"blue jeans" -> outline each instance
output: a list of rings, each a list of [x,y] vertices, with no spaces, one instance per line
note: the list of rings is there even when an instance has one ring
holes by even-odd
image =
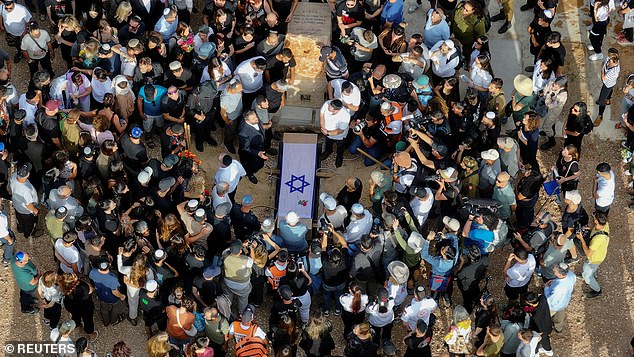
[[[9,261],[9,263],[12,259],[14,252],[15,236],[13,232],[9,230],[9,235],[11,238],[12,242],[10,244],[9,241],[5,238],[7,237],[1,237],[0,239],[0,243],[4,244],[3,260]]]
[[[335,300],[335,310],[342,311],[342,306],[339,300],[340,296],[343,294],[346,284],[344,283],[338,286],[330,286],[324,283],[322,286],[323,287],[322,306],[322,311],[330,311],[330,300],[333,296]]]
[[[309,285],[309,290],[311,294],[311,295],[315,296],[321,287],[322,285],[322,277],[321,273],[316,274],[318,275],[309,274],[310,278],[311,276],[312,282],[310,286]]]
[[[596,278],[596,271],[601,264],[592,264],[587,261],[583,264],[583,269],[582,276],[585,283],[593,290],[597,292],[601,291],[601,288]]]
[[[369,148],[366,147],[359,136],[355,136],[349,148],[349,152],[353,154],[358,154],[357,149],[361,149],[369,155],[374,158],[378,160],[382,154],[382,150],[378,147],[376,145]],[[370,166],[375,165],[375,162],[368,158],[364,156],[365,157],[364,162],[365,166]]]

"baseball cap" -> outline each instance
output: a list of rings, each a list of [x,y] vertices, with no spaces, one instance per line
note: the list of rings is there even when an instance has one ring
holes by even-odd
[[[285,91],[289,90],[288,89],[288,83],[284,80],[279,80],[275,82],[276,87],[280,90]]]
[[[57,100],[53,99],[51,99],[47,101],[45,105],[46,110],[52,111],[55,110],[59,109],[60,105],[61,107],[61,102]]]
[[[169,168],[170,168],[174,167],[179,161],[179,157],[173,154],[169,154],[171,155],[168,155],[164,158],[162,164]]]
[[[24,252],[20,251],[15,254],[15,259],[17,262],[21,262],[25,259],[26,255]]]
[[[160,191],[167,191],[174,185],[176,181],[174,177],[169,176],[169,177],[164,178],[160,181],[158,186]]]
[[[243,195],[242,201],[241,199],[242,204],[247,205],[251,205],[253,202],[253,197],[250,195],[245,195],[244,197]]]
[[[32,165],[30,162],[26,162],[20,166],[16,172],[18,177],[23,178],[27,177],[32,169]]]
[[[149,292],[153,292],[154,291],[158,288],[158,284],[157,281],[152,279],[147,281],[144,288]]]
[[[133,127],[131,131],[131,137],[135,138],[140,138],[143,133],[143,130],[139,127]]]
[[[443,217],[443,223],[447,229],[451,231],[456,232],[460,229],[460,222],[456,219],[448,216],[444,216],[446,217]]]
[[[209,280],[219,275],[221,270],[219,266],[215,266],[213,265],[205,268],[203,272],[203,278]]]
[[[328,46],[322,46],[320,50],[320,54],[319,61],[324,62],[325,62],[328,56],[329,56],[332,51],[332,47]]]
[[[145,167],[137,176],[137,180],[142,184],[147,184],[151,179],[151,177],[153,173],[153,169],[150,167]]]
[[[357,203],[356,203],[352,205],[351,209],[354,214],[360,215],[364,213],[364,208],[361,204]]]
[[[4,142],[0,142],[0,151],[4,151],[5,147],[5,146]]]
[[[565,199],[568,200],[569,200],[575,204],[577,204],[581,203],[582,198],[578,190],[574,190],[572,191],[567,191],[565,194]]]

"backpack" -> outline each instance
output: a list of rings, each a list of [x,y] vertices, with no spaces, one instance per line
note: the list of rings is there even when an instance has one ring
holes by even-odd
[[[585,114],[582,119],[580,123],[581,131],[582,134],[587,135],[591,133],[594,127],[594,125],[589,115]]]
[[[235,346],[235,357],[264,357],[268,356],[268,349],[264,340],[258,337],[251,336],[247,336],[238,341]]]
[[[213,108],[214,100],[218,92],[216,84],[214,80],[208,80],[196,86],[188,98],[187,107],[190,110],[200,110],[206,114],[210,112]]]
[[[464,65],[464,58],[462,54],[462,51],[459,45],[456,44],[455,48],[455,52],[449,56],[448,61],[449,62],[450,62],[457,57],[459,58],[459,62],[458,63],[454,68],[456,71],[461,69]]]

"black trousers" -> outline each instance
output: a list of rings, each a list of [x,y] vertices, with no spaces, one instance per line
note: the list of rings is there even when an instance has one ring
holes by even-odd
[[[38,71],[40,65],[42,69],[47,70],[53,78],[54,74],[51,62],[50,54],[48,52],[47,55],[41,59],[31,59],[31,60],[28,64],[29,69],[32,74]]]
[[[51,307],[44,309],[43,316],[44,314],[44,318],[48,319],[50,323],[48,325],[52,328],[58,327],[61,316],[62,308],[60,303],[56,303],[51,306]]]
[[[382,327],[371,326],[374,329],[375,333],[373,337],[374,342],[382,346],[383,342],[384,341],[391,340],[392,333],[393,323],[390,323]]]
[[[32,310],[36,301],[36,297],[35,297],[37,289],[34,289],[30,291],[25,291],[20,289],[19,298],[21,309],[22,312],[26,312]]]
[[[38,217],[32,214],[22,214],[16,211],[17,228],[19,233],[23,233],[25,238],[30,238],[34,233],[38,221]]]
[[[84,301],[80,304],[65,304],[65,309],[71,313],[71,317],[76,324],[78,326],[83,323],[83,329],[87,334],[91,334],[95,331],[94,324],[94,304],[91,297],[89,300]]]
[[[196,135],[194,137],[195,141],[195,145],[197,150],[201,152],[204,147],[204,143],[210,141],[211,137],[210,134],[212,117],[207,116],[207,118],[201,121],[197,120],[196,119],[192,120],[192,129]]]
[[[324,153],[325,154],[330,154],[332,151],[332,146],[336,144],[336,163],[341,164],[343,160],[343,154],[345,150],[346,146],[345,144],[345,140],[335,140],[328,138],[326,138]]]
[[[463,305],[470,314],[474,307],[480,298],[481,292],[479,285],[480,284],[474,283],[469,287],[467,287],[465,291],[463,287],[459,286],[463,299]]]

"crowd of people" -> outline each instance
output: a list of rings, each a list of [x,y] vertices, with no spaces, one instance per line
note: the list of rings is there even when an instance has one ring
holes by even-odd
[[[0,5],[0,31],[5,32],[6,50],[0,48],[0,195],[6,204],[0,218],[3,265],[10,268],[19,289],[22,314],[42,314],[55,344],[75,346],[77,356],[94,356],[90,348],[102,330],[124,322],[145,327],[148,356],[296,356],[301,348],[307,356],[329,356],[341,345],[345,356],[432,356],[431,340],[444,341],[444,356],[553,356],[550,334],[566,329],[565,315],[580,273],[589,300],[604,295],[597,274],[607,254],[610,235],[608,217],[616,192],[615,170],[607,163],[581,162],[583,138],[601,123],[621,74],[618,49],[601,50],[611,15],[616,9],[612,0],[590,1],[589,61],[603,61],[595,116],[579,98],[569,98],[565,48],[560,34],[550,28],[557,14],[557,0],[529,0],[514,14],[512,0],[498,0],[500,14],[488,14],[498,5],[479,0],[439,0],[424,14],[419,0],[406,9],[403,0],[328,0],[332,13],[332,44],[318,49],[329,88],[318,118],[323,141],[319,158],[323,163],[335,151],[334,167],[344,166],[344,155],[358,155],[367,166],[377,165],[368,177],[347,177],[340,192],[321,192],[314,228],[295,212],[280,212],[281,220],[254,214],[254,194],[236,195],[242,177],[257,185],[257,173],[276,152],[274,140],[282,139],[271,118],[285,105],[288,88],[296,83],[295,66],[304,59],[285,46],[286,32],[298,5],[298,0],[207,0],[199,11],[191,0],[138,0],[122,1],[28,0],[23,4],[6,0]],[[516,29],[522,41],[529,41],[533,62],[522,74],[494,72],[489,48],[491,22],[504,21],[497,30],[501,35],[513,27],[513,16],[532,17],[527,33]],[[622,98],[623,163],[631,163],[634,141],[634,78],[632,74],[616,97]],[[37,232],[38,224],[50,240],[52,256],[59,269],[39,271],[26,251],[13,248],[20,241],[50,242]],[[27,90],[21,94],[12,78],[20,61],[26,61],[31,75]],[[433,336],[439,308],[451,311],[453,324],[440,336]],[[489,266],[489,256],[511,248],[503,268]],[[582,170],[594,177],[592,191],[579,190]],[[404,22],[404,12],[427,19],[418,29]],[[204,155],[206,145],[218,146],[221,138],[226,151],[218,156]],[[491,280],[504,281],[504,296],[494,296],[488,286]],[[111,351],[113,356],[130,356],[130,349],[123,340]],[[559,151],[555,162],[538,161],[538,151]],[[626,23],[617,43],[632,42],[632,28]],[[634,2],[623,0],[618,11],[625,17]],[[504,77],[513,80],[513,93],[504,94]],[[203,156],[214,170],[209,176],[201,169]],[[405,339],[393,339],[392,329],[404,329]],[[55,57],[60,56],[65,70],[54,72]],[[333,332],[334,320],[341,320],[343,334]],[[10,228],[14,213],[17,233]]]

